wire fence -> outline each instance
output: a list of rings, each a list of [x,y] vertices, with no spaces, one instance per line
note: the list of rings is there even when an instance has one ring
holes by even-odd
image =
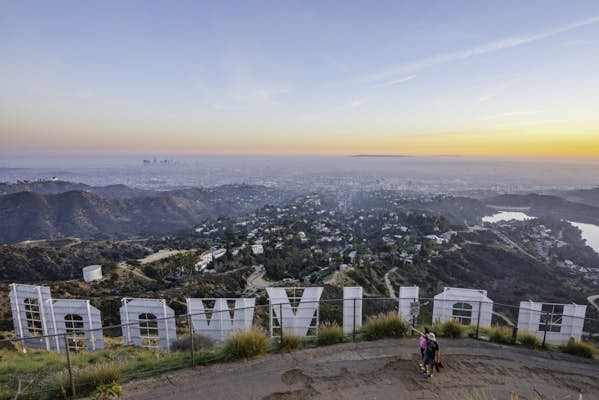
[[[231,322],[220,339],[235,331],[232,324],[238,312],[251,311],[248,327],[257,328],[270,335],[269,349],[275,351],[286,335],[306,336],[304,346],[317,345],[310,338],[316,336],[321,326],[338,325],[344,327],[345,341],[359,340],[361,324],[376,315],[399,312],[410,325],[437,329],[437,323],[453,319],[463,324],[472,338],[488,338],[490,326],[511,330],[514,339],[522,326],[536,334],[544,342],[567,341],[571,335],[596,342],[599,338],[599,319],[568,314],[566,307],[541,308],[525,307],[481,301],[463,301],[426,298],[410,299],[374,298],[334,299],[298,302],[294,304],[270,304],[216,311],[208,307],[204,312],[171,316],[163,318],[140,318],[132,323],[106,326],[96,329],[86,329],[77,321],[67,326],[66,333],[41,335],[34,323],[30,332],[37,335],[24,338],[13,337],[0,340],[0,399],[36,399],[68,398],[87,394],[100,384],[113,380],[126,381],[142,378],[178,369],[195,367],[225,360],[223,355],[224,341],[209,337],[213,331],[197,327],[193,320],[200,317],[209,325],[218,320]],[[134,345],[126,336],[131,327],[140,332]],[[177,332],[164,346],[164,326]],[[90,338],[103,337],[103,348],[92,351],[94,342]],[[410,309],[402,309],[401,300],[408,300]],[[53,349],[59,351],[46,351],[49,341],[56,344]],[[288,306],[293,313],[286,316],[283,308]]]

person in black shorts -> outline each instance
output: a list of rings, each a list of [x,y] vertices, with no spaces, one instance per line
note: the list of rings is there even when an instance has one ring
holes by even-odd
[[[427,378],[433,377],[435,367],[440,358],[440,352],[439,345],[436,339],[435,334],[431,332],[426,335],[427,342],[427,346],[425,352],[423,362],[425,368],[424,373]]]

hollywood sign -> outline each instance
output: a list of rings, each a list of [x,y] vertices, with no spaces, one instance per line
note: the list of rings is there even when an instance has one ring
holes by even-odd
[[[30,348],[61,352],[68,350],[98,350],[104,347],[100,310],[90,305],[89,300],[67,299],[52,299],[49,287],[18,284],[11,284],[9,294],[16,338],[21,342],[23,349]],[[122,298],[120,310],[121,326],[124,344],[170,351],[177,337],[175,312],[164,299]],[[291,288],[287,287],[270,287],[266,289],[269,299],[269,324],[271,336],[278,336],[282,332],[301,337],[316,334],[320,323],[320,299],[323,291],[322,287]],[[255,298],[186,298],[187,318],[193,332],[222,342],[236,331],[250,329],[253,323],[255,307]],[[521,302],[517,328],[535,333],[540,337],[546,334],[548,343],[562,343],[572,337],[580,339],[587,306]],[[493,312],[493,303],[484,290],[453,288],[446,288],[433,298],[433,322],[444,322],[454,318],[464,325],[477,324],[481,326],[490,326]],[[343,331],[348,334],[362,327],[362,287],[343,287]],[[419,287],[400,287],[397,313],[409,321],[415,320],[419,312]]]

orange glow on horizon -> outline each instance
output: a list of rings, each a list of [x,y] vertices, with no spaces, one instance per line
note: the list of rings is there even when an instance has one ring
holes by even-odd
[[[183,155],[187,154],[308,155],[392,154],[403,155],[451,155],[493,157],[599,157],[599,129],[594,128],[591,122],[588,127],[569,130],[563,127],[511,130],[476,130],[410,134],[387,127],[380,126],[368,128],[369,123],[359,128],[333,127],[266,126],[260,127],[249,125],[245,127],[217,126],[200,130],[187,126],[168,127],[163,125],[142,129],[134,125],[63,125],[56,127],[48,126],[43,130],[34,123],[27,126],[0,126],[0,131],[12,132],[3,141],[0,154],[162,154]]]

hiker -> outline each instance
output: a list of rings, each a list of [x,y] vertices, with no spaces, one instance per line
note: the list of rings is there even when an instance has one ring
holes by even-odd
[[[419,341],[419,346],[421,357],[421,361],[419,365],[423,370],[424,367],[424,359],[425,351],[427,347],[427,342],[426,335],[431,332],[429,332],[428,328],[424,327],[424,332],[420,334]]]
[[[423,361],[424,366],[425,370],[424,372],[425,376],[429,378],[433,376],[435,367],[439,371],[438,367],[440,360],[440,352],[439,345],[436,339],[435,334],[431,332],[426,335],[427,345]]]
[[[425,327],[422,332],[413,327],[410,328],[415,332],[419,334],[419,347],[421,358],[419,365],[420,368],[423,373],[425,370],[424,366],[424,362],[425,354],[427,346],[427,336],[430,332],[428,328]]]

